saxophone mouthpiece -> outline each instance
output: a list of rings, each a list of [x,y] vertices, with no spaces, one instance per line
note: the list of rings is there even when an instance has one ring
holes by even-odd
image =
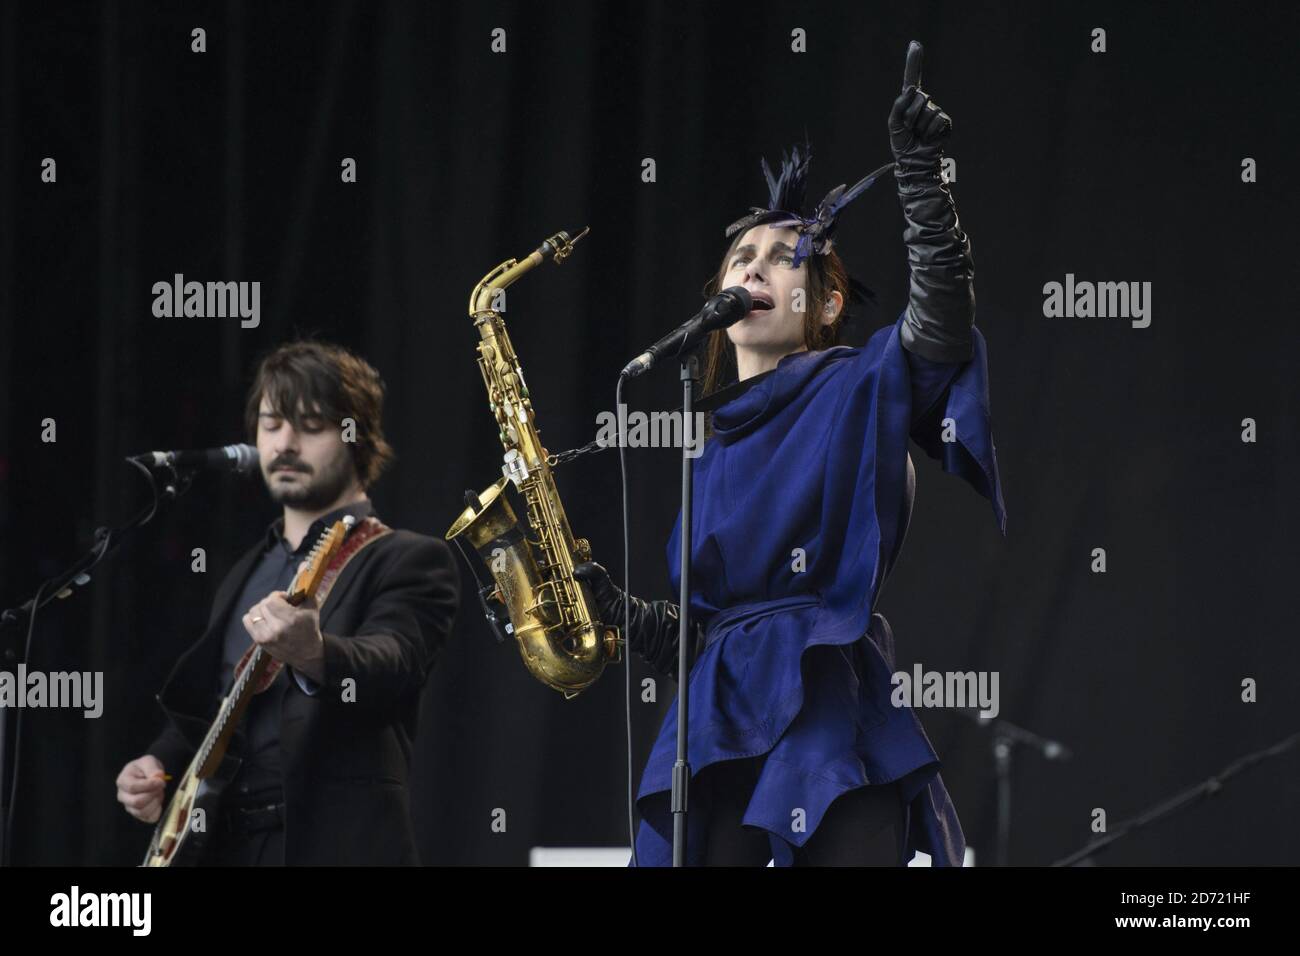
[[[589,226],[583,229],[575,238],[570,239],[569,234],[562,230],[543,243],[537,252],[544,256],[550,254],[557,265],[562,263],[571,253],[574,247],[590,230]]]

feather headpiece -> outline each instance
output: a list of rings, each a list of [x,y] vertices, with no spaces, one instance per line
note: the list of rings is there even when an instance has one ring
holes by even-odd
[[[830,191],[817,205],[810,216],[802,215],[812,149],[806,138],[803,151],[796,144],[788,155],[783,152],[780,174],[775,176],[765,157],[760,162],[768,186],[769,198],[767,207],[752,207],[748,214],[727,227],[725,237],[730,238],[739,232],[764,223],[774,227],[794,227],[800,237],[796,246],[793,265],[796,269],[806,257],[828,253],[833,245],[833,235],[839,214],[855,199],[872,186],[879,177],[893,168],[893,162],[885,164],[851,186],[841,184]],[[869,288],[854,279],[849,279],[853,292],[860,298],[875,299]]]

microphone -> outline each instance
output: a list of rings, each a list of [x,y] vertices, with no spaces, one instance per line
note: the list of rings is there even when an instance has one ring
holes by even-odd
[[[195,450],[155,451],[133,456],[133,460],[152,467],[163,467],[168,466],[179,469],[229,471],[242,475],[256,471],[259,466],[259,457],[256,447],[246,444],[237,444],[215,448]]]
[[[1071,760],[1073,755],[1071,750],[1063,744],[1054,740],[1047,740],[1042,745],[1040,749],[1044,757],[1049,760]]]
[[[622,371],[620,376],[635,377],[649,370],[658,358],[664,355],[680,356],[690,351],[709,333],[729,327],[742,319],[754,308],[767,309],[772,307],[763,301],[754,302],[748,290],[740,286],[733,286],[722,291],[708,300],[701,311],[628,363]]]

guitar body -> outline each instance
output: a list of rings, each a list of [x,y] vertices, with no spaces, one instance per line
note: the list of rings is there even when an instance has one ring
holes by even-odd
[[[212,829],[218,822],[223,795],[243,761],[227,753],[223,758],[215,773],[203,778],[198,776],[198,767],[193,763],[187,770],[159,821],[142,865],[146,867],[197,866],[211,841]]]

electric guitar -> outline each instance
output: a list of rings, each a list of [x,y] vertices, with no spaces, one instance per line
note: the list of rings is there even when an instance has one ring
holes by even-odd
[[[195,865],[207,841],[210,826],[216,823],[222,794],[242,762],[228,753],[230,741],[253,696],[267,689],[282,668],[282,663],[271,657],[260,645],[254,644],[239,663],[231,689],[223,700],[215,718],[157,825],[142,865],[148,867]],[[324,532],[298,570],[287,590],[287,603],[296,606],[315,595],[329,566],[355,522],[353,516],[346,516]]]

